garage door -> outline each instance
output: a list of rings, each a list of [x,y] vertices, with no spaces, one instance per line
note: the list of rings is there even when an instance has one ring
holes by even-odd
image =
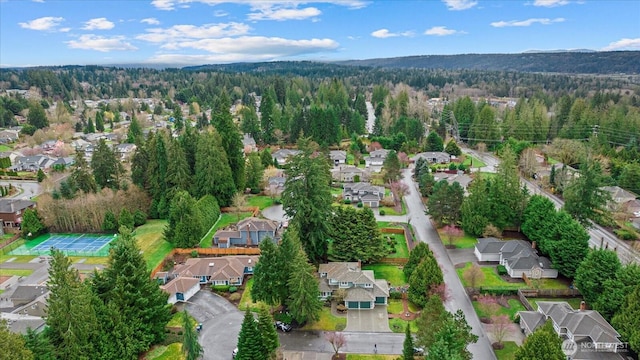
[[[357,302],[347,302],[347,305],[348,309],[358,309],[359,307],[359,303]]]
[[[385,297],[376,297],[375,303],[378,304],[385,304]]]
[[[361,309],[370,309],[371,307],[371,303],[369,302],[360,302],[360,304],[359,304]]]

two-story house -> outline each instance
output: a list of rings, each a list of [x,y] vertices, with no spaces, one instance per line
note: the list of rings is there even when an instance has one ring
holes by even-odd
[[[319,283],[320,299],[325,300],[330,299],[334,292],[339,289],[345,289],[344,305],[349,309],[360,310],[367,310],[372,309],[377,305],[387,305],[387,300],[389,296],[389,290],[387,281],[383,279],[375,279],[373,270],[362,270],[360,262],[332,262],[319,265]]]
[[[56,160],[48,156],[42,155],[35,155],[33,156],[25,156],[17,157],[14,164],[10,169],[13,171],[25,171],[36,172],[39,170],[47,170],[52,166],[55,161]]]
[[[286,165],[286,162],[287,164],[289,158],[293,156],[297,155],[301,152],[299,150],[291,149],[280,149],[271,154],[273,158],[280,166]]]
[[[378,150],[370,151],[369,155],[364,158],[365,162],[365,167],[371,168],[375,171],[380,171],[389,152],[389,150],[383,149]]]
[[[359,182],[355,183],[345,183],[343,186],[343,200],[349,200],[353,203],[363,202],[363,206],[374,208],[380,207],[380,201],[384,198],[385,190],[383,186],[374,186],[369,183],[363,182]]]
[[[235,246],[257,246],[265,239],[269,239],[272,241],[277,241],[279,237],[278,231],[282,228],[282,224],[276,221],[266,219],[262,219],[254,217],[250,217],[242,220],[235,225],[216,231],[213,238],[213,244],[220,248],[227,248]]]
[[[331,150],[329,153],[329,157],[334,166],[338,166],[342,165],[346,163],[347,155],[346,151],[340,150]]]
[[[523,274],[530,278],[536,279],[545,278],[557,278],[559,272],[552,267],[551,261],[545,257],[539,256],[536,251],[529,242],[522,240],[512,240],[504,241],[494,238],[479,238],[474,250],[475,255],[479,261],[494,261],[498,262],[505,267],[511,278],[523,278]]]
[[[586,304],[582,302],[579,310],[575,310],[566,302],[538,301],[538,311],[522,311],[518,312],[520,319],[520,326],[526,337],[548,321],[552,321],[553,328],[563,340],[571,340],[576,344],[577,352],[566,359],[578,360],[583,359],[625,359],[619,352],[625,345],[619,340],[620,334],[596,311],[586,309]]]
[[[29,208],[35,208],[36,203],[32,201],[19,199],[9,198],[11,199],[0,199],[0,219],[2,222],[3,230],[6,232],[15,232],[19,230],[24,211]]]

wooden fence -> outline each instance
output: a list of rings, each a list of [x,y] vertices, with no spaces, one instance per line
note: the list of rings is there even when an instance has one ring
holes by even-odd
[[[404,228],[382,228],[380,229],[381,233],[402,234],[405,234],[405,232]]]
[[[527,298],[559,298],[576,297],[580,297],[581,293],[576,289],[520,289],[516,292],[519,298],[523,305],[530,311],[536,311],[533,307],[529,302]]]
[[[12,237],[0,243],[0,249],[3,249],[11,244],[20,238],[20,234],[18,233]]]
[[[408,259],[406,258],[383,258],[378,261],[380,263],[396,265],[401,266],[405,266],[408,261]]]
[[[239,210],[239,212],[252,212],[252,216],[254,216],[254,217],[258,215],[260,211],[259,207],[255,206],[253,207],[241,207],[238,209],[234,207],[223,207],[220,209],[222,213],[231,213],[235,212]]]

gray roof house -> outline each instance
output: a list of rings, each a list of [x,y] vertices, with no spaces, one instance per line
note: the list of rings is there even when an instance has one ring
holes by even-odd
[[[507,269],[509,275],[513,278],[522,278],[524,273],[529,278],[537,279],[544,278],[557,278],[559,272],[552,267],[550,260],[545,257],[539,256],[536,251],[529,242],[522,240],[510,240],[504,241],[494,238],[479,238],[474,250],[475,255],[479,261],[497,261]]]
[[[377,305],[387,305],[387,300],[389,296],[389,289],[387,281],[383,279],[375,279],[373,270],[362,270],[360,262],[332,262],[325,264],[320,264],[318,272],[320,280],[319,283],[320,298],[327,301],[337,289],[346,289],[346,295],[344,299],[344,304],[348,309],[359,310],[367,310],[372,309]]]
[[[347,155],[346,151],[340,150],[331,150],[329,153],[329,157],[334,166],[338,166],[346,163]]]
[[[444,172],[437,172],[433,174],[435,181],[446,180],[449,184],[453,184],[455,182],[459,183],[462,188],[466,191],[469,185],[473,180],[470,176],[459,170],[456,174],[451,174]]]
[[[277,241],[279,237],[279,231],[282,227],[282,224],[272,220],[250,217],[242,220],[236,224],[223,229],[218,230],[214,235],[213,240],[214,245],[220,248],[227,248],[235,246],[258,246],[260,242],[266,238]]]
[[[138,147],[134,144],[126,143],[115,145],[114,150],[118,156],[119,154],[121,162],[122,161],[127,161],[134,153],[137,148]]]
[[[554,329],[563,340],[573,340],[577,345],[577,352],[566,358],[575,360],[588,359],[625,359],[619,352],[624,349],[624,345],[619,339],[620,335],[597,311],[587,310],[582,302],[580,310],[575,310],[566,302],[538,301],[538,311],[519,311],[520,327],[527,337],[547,321],[552,321]]]
[[[375,150],[370,152],[368,156],[365,157],[365,167],[370,167],[379,172],[390,150],[382,149],[378,149],[380,150]]]
[[[267,189],[269,193],[269,195],[273,196],[276,195],[280,195],[284,189],[286,180],[286,177],[282,176],[273,176],[268,178],[268,187]]]
[[[251,136],[253,135],[249,134],[245,133],[244,135],[243,133],[243,142],[244,150],[245,154],[246,154],[257,151],[257,145],[255,139]]]
[[[65,168],[67,168],[75,163],[75,158],[73,157],[60,157],[55,160],[51,166],[53,167],[51,168],[55,168],[58,166]]]
[[[48,156],[42,155],[36,155],[34,156],[26,156],[16,157],[14,165],[10,169],[14,171],[28,171],[35,172],[40,169],[45,170],[49,169],[56,160]]]
[[[167,283],[160,286],[161,290],[162,290],[169,294],[168,303],[172,304],[176,304],[178,302],[186,302],[200,290],[200,279],[195,277],[186,277],[178,277],[174,278]]]
[[[155,277],[162,283],[168,281],[163,285],[166,292],[175,290],[186,295],[192,287],[192,282],[184,282],[171,284],[171,281],[177,278],[193,278],[198,280],[198,284],[225,285],[230,285],[237,286],[242,285],[245,275],[253,274],[254,267],[260,256],[242,255],[235,255],[210,258],[189,258],[184,263],[176,265],[172,271],[157,273]],[[189,299],[180,300],[177,296],[176,301],[186,301]]]
[[[18,140],[19,138],[19,131],[13,130],[4,130],[0,131],[0,143],[4,144],[7,143],[12,143]]]
[[[380,207],[380,202],[383,198],[385,193],[384,187],[380,186],[374,186],[369,183],[363,182],[359,182],[355,183],[345,183],[343,186],[343,199],[349,200],[353,203],[362,202],[364,206],[375,208]]]
[[[451,158],[450,154],[443,152],[425,152],[417,154],[413,157],[414,162],[420,158],[424,158],[428,163],[433,164],[446,164],[450,162]]]
[[[294,156],[300,153],[300,151],[299,150],[291,149],[280,149],[272,153],[272,157],[277,161],[278,165],[284,165],[287,163],[288,159],[290,156]]]
[[[610,210],[617,211],[624,211],[625,205],[629,202],[637,199],[637,195],[618,186],[606,186],[599,188],[602,190],[608,192],[611,196],[612,201],[608,206]]]
[[[368,169],[364,169],[351,165],[342,165],[338,167],[331,170],[332,176],[334,180],[341,182],[352,182],[369,181],[370,176]]]

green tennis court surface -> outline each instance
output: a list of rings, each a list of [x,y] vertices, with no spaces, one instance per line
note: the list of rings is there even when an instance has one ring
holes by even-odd
[[[10,252],[11,255],[49,255],[51,248],[55,248],[70,256],[108,256],[109,252],[110,242],[118,237],[112,234],[105,235],[103,234],[45,234],[35,239],[27,241],[26,243]]]

